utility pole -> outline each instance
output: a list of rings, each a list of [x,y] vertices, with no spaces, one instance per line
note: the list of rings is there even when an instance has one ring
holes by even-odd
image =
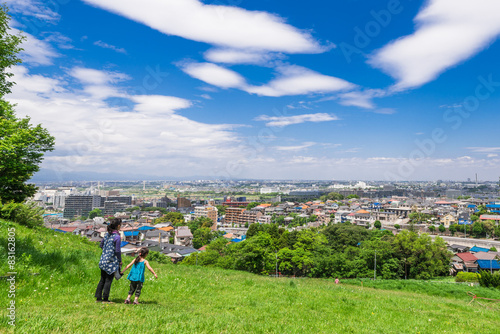
[[[404,258],[405,262],[405,280],[407,280],[407,262],[405,261],[407,261],[406,257]]]
[[[276,266],[275,277],[279,277],[278,274],[278,264],[277,249],[276,252]]]

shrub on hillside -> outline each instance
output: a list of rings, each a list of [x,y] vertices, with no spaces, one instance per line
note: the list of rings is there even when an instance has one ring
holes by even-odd
[[[459,272],[456,277],[455,281],[458,282],[478,282],[481,276],[480,274],[471,272]]]
[[[500,275],[498,272],[494,274],[489,273],[491,272],[485,271],[481,271],[480,274],[479,282],[481,286],[485,287],[489,287],[500,288]]]
[[[0,218],[10,220],[20,224],[31,228],[43,225],[43,219],[42,217],[43,209],[37,206],[35,203],[31,202],[21,203],[10,202],[3,205],[2,206],[0,202]]]
[[[156,251],[150,251],[147,258],[150,261],[155,261],[159,263],[166,264],[170,264],[172,263],[170,257],[168,257],[164,254]]]

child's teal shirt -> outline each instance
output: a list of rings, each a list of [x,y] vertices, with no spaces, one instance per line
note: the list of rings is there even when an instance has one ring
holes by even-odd
[[[131,270],[127,278],[128,280],[133,281],[137,281],[144,282],[145,262],[146,261],[141,261],[143,262],[136,263],[133,265]]]

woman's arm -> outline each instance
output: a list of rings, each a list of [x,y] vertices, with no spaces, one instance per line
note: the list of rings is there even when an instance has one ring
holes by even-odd
[[[156,279],[157,277],[157,275],[154,271],[149,264],[150,263],[146,260],[145,259],[145,264],[149,271],[150,269],[151,273],[155,276]]]
[[[117,258],[120,265],[120,267],[122,263],[121,252],[121,238],[119,234],[118,233],[114,235],[115,249],[115,254]]]

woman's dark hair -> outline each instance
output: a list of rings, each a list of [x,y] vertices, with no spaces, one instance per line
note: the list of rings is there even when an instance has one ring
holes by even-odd
[[[139,256],[137,256],[134,262],[134,264],[140,263],[139,262],[141,257],[145,258],[148,254],[149,253],[149,249],[145,247],[144,247],[139,250]]]
[[[114,218],[110,220],[108,225],[107,227],[107,231],[108,233],[112,233],[113,231],[117,230],[120,225],[122,224],[122,220],[119,218]]]

